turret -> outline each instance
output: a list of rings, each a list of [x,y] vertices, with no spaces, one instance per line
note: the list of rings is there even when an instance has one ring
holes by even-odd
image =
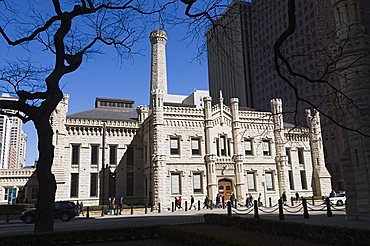
[[[307,109],[305,112],[308,126],[310,130],[309,136],[310,138],[311,155],[313,168],[313,190],[316,195],[320,196],[324,196],[328,195],[331,191],[332,187],[331,186],[331,177],[325,166],[325,163],[323,147],[321,131],[320,119],[319,112],[315,110],[313,116],[311,114],[311,110]]]
[[[166,47],[167,37],[166,33],[162,30],[156,30],[150,33],[150,40],[152,48],[151,53],[151,77],[150,94],[151,92],[150,101],[150,108],[152,108],[156,105],[157,107],[162,105],[161,103],[155,102],[155,97],[160,97],[159,100],[163,99],[167,93],[167,84],[166,61]]]

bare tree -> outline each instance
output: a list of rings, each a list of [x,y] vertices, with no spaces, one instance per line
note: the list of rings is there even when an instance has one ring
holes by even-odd
[[[51,171],[54,154],[54,147],[52,143],[53,132],[49,119],[51,114],[64,96],[60,86],[60,81],[64,76],[77,70],[87,56],[93,53],[98,53],[101,45],[113,46],[117,51],[120,58],[132,54],[134,45],[145,31],[145,21],[141,18],[152,16],[159,13],[177,0],[163,2],[157,1],[126,0],[112,1],[100,1],[84,0],[66,1],[52,0],[52,12],[44,12],[42,7],[33,7],[31,17],[14,9],[19,6],[8,2],[4,2],[3,10],[0,16],[0,34],[9,46],[21,46],[26,50],[30,50],[31,43],[39,43],[54,56],[54,63],[50,69],[41,69],[32,65],[33,61],[8,63],[7,67],[2,70],[1,79],[2,90],[10,92],[17,96],[18,100],[0,100],[0,107],[3,113],[21,118],[24,123],[30,121],[34,123],[37,132],[39,157],[36,170],[39,187],[39,193],[37,204],[39,215],[34,228],[34,232],[46,232],[53,231],[54,205],[56,186],[55,178]]]

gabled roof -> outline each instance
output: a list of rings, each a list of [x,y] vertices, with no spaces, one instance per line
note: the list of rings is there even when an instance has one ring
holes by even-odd
[[[137,114],[136,109],[130,108],[122,108],[118,109],[106,108],[95,108],[95,109],[83,111],[67,115],[67,119],[80,119],[101,120],[107,120],[126,121],[138,121],[138,117]]]

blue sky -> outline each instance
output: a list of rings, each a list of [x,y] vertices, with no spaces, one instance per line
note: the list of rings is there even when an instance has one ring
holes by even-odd
[[[115,50],[109,49],[105,49],[106,54],[97,55],[93,58],[85,61],[77,71],[65,77],[62,83],[64,92],[70,95],[69,113],[72,113],[93,108],[96,97],[126,98],[135,100],[135,105],[147,105],[149,100],[150,72],[150,52],[149,31],[146,37],[138,45],[143,48],[142,55],[134,55],[132,60],[125,60],[122,64],[117,61]],[[207,64],[205,59],[201,61],[193,59],[197,56],[198,50],[196,43],[188,40],[184,40],[186,33],[186,28],[182,26],[178,26],[166,31],[168,35],[167,50],[167,63],[168,85],[169,93],[176,94],[189,94],[195,89],[208,89],[208,83]],[[27,149],[27,165],[33,165],[38,155],[36,134],[32,123],[28,123],[23,127],[28,136]],[[203,54],[203,58],[206,58],[206,54]]]
[[[147,105],[149,100],[150,72],[150,48],[149,35],[151,31],[162,25],[158,24],[158,17],[152,16],[147,20],[142,20],[138,18],[132,20],[131,24],[137,22],[147,26],[147,31],[135,46],[135,50],[140,50],[140,54],[133,55],[132,59],[124,60],[121,64],[117,59],[117,53],[111,48],[102,48],[103,54],[96,54],[93,58],[85,59],[79,69],[73,73],[65,76],[61,82],[63,92],[70,95],[69,114],[93,108],[96,97],[126,98],[135,100],[135,106]],[[199,38],[191,39],[186,39],[188,27],[186,22],[191,20],[184,16],[185,6],[179,2],[178,7],[168,12],[169,16],[174,16],[177,23],[164,23],[164,30],[168,33],[167,52],[168,93],[188,95],[195,89],[208,89],[208,80],[206,54],[202,54],[200,63],[199,57],[198,44],[204,44],[204,26],[197,25]],[[6,62],[15,58],[30,58],[36,65],[53,67],[55,57],[49,52],[43,51],[43,46],[36,42],[31,42],[27,47],[30,51],[25,51],[24,47],[9,47],[1,37],[0,40],[0,67],[4,66]],[[27,149],[27,165],[32,165],[38,156],[36,131],[33,124],[30,122],[24,125],[24,130],[28,136]],[[44,1],[34,0],[30,2],[43,14],[48,13],[54,15],[51,1]],[[26,4],[13,5],[24,12],[20,17],[24,23],[33,23],[34,19],[28,15],[33,7]],[[23,35],[21,29],[6,23],[4,12],[0,16],[1,25],[6,26],[5,30],[12,36]],[[185,18],[185,21],[177,18]]]

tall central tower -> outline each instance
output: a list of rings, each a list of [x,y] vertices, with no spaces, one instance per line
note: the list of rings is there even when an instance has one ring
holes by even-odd
[[[156,30],[150,33],[150,41],[152,46],[151,61],[151,80],[150,103],[150,108],[152,112],[153,126],[150,133],[152,141],[151,150],[151,156],[153,179],[152,177],[151,203],[156,207],[161,201],[159,194],[161,189],[165,189],[166,185],[165,181],[166,179],[166,156],[162,154],[167,152],[163,143],[161,137],[165,135],[163,112],[164,99],[167,93],[166,57],[165,47],[167,40],[167,36],[165,32],[161,30]]]
[[[167,94],[167,84],[166,61],[166,52],[165,48],[167,40],[167,34],[162,30],[156,30],[151,32],[150,37],[150,41],[152,46],[151,53],[151,75],[150,100],[150,104],[151,108],[157,104],[153,101],[155,98],[154,94],[160,94],[164,96]]]

